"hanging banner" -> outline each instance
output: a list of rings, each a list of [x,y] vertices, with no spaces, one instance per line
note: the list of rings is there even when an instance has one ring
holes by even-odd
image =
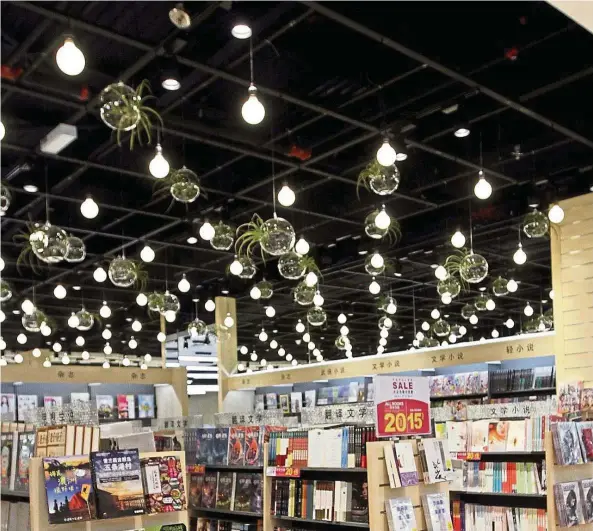
[[[425,435],[431,433],[429,378],[423,377],[385,376],[375,376],[374,380],[375,394],[376,432],[378,437],[387,437],[409,435]]]

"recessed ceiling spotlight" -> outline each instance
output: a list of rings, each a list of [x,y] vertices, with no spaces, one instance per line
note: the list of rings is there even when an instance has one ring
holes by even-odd
[[[457,128],[454,132],[454,136],[458,138],[464,138],[470,135],[470,128],[465,125],[461,125],[457,127]]]
[[[232,36],[238,39],[244,40],[250,38],[252,35],[252,31],[250,27],[246,24],[242,23],[238,23],[232,28],[231,32]]]
[[[72,285],[72,289],[76,291],[80,291],[81,290],[81,286],[77,285],[73,286]]]
[[[23,186],[24,191],[31,193],[34,193],[38,191],[38,187],[32,184],[27,184]]]
[[[197,238],[193,236],[191,236],[187,238],[187,243],[192,245],[197,243]]]
[[[164,89],[170,91],[176,91],[181,87],[180,76],[177,68],[173,65],[174,66],[169,66],[163,69],[161,77],[161,84]]]

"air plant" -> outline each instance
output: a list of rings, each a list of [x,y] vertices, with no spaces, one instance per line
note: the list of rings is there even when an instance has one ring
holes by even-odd
[[[383,167],[375,158],[360,172],[357,181],[357,196],[359,199],[359,190],[360,186],[379,195],[389,195],[396,191],[399,185],[400,179],[399,171],[395,165],[388,167]]]
[[[35,274],[40,274],[39,262],[53,264],[64,260],[68,250],[68,234],[60,228],[52,225],[49,221],[43,224],[38,222],[27,222],[25,231],[14,236],[15,241],[25,241],[25,246],[21,251],[17,260],[17,268],[20,273],[20,266],[24,264],[31,268]]]
[[[251,220],[241,225],[237,228],[237,237],[235,243],[235,250],[237,255],[250,257],[252,256],[257,245],[259,245],[262,260],[265,262],[265,255],[262,247],[261,246],[261,241],[264,236],[264,221],[258,214],[254,214]]]
[[[465,288],[464,283],[479,283],[487,276],[488,270],[488,263],[484,257],[478,254],[474,253],[472,249],[463,248],[457,251],[453,254],[447,257],[444,266],[449,275],[459,274],[461,284]]]
[[[121,82],[111,84],[104,88],[100,95],[102,104],[100,111],[100,115],[104,123],[116,132],[117,144],[121,145],[122,133],[130,131],[130,150],[132,150],[136,141],[141,145],[151,143],[153,122],[155,119],[162,127],[163,123],[162,117],[156,110],[146,104],[148,100],[154,98],[148,80],[143,80],[135,89]]]
[[[264,252],[273,256],[281,256],[289,252],[293,247],[295,243],[295,233],[291,224],[283,218],[275,216],[265,221],[258,214],[254,214],[252,220],[239,226],[237,230],[238,237],[235,244],[236,254],[251,256],[255,248],[259,243],[262,258],[265,262]]]
[[[108,275],[111,281],[115,286],[127,288],[133,285],[142,293],[145,289],[148,278],[148,274],[141,263],[131,259],[122,256],[114,258],[110,263],[108,270]]]
[[[195,172],[183,166],[181,169],[173,170],[164,178],[155,180],[153,196],[158,199],[163,199],[170,193],[174,200],[183,203],[190,203],[196,200],[199,196],[201,192],[200,182],[198,177]]]

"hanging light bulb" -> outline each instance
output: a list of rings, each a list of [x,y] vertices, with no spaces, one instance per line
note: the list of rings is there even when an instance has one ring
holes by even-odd
[[[245,365],[243,363],[239,363],[237,366],[237,370],[240,372],[244,371],[245,369]]]
[[[112,312],[106,301],[103,301],[103,305],[101,307],[99,312],[100,316],[104,318],[108,318],[111,316]]]
[[[295,194],[293,190],[285,183],[280,190],[277,195],[279,203],[284,206],[288,207],[294,204],[295,200]]]
[[[286,355],[286,360],[290,362],[291,361],[293,360],[293,357],[290,353]]]
[[[421,329],[425,331],[428,331],[430,328],[430,324],[426,321],[424,321],[421,325]]]
[[[466,239],[463,233],[458,230],[452,235],[451,240],[451,244],[456,248],[461,248],[465,245]]]
[[[519,242],[517,252],[516,250],[513,256],[513,259],[516,264],[521,265],[525,263],[527,259],[527,256],[525,252],[522,247],[522,246],[521,242],[520,244]]]
[[[388,139],[384,139],[384,141],[380,148],[378,149],[376,157],[378,162],[383,166],[387,167],[393,165],[396,159],[396,152],[390,144]]]
[[[23,358],[22,354],[18,353],[16,353],[13,359],[15,363],[19,364],[23,362],[24,358]]]
[[[122,365],[126,367],[128,367],[130,364],[130,360],[126,357],[128,356],[124,356],[123,360],[122,361]]]
[[[61,358],[62,364],[67,365],[70,363],[70,359],[66,352]]]
[[[228,311],[227,314],[224,319],[223,322],[224,326],[228,328],[231,328],[234,324],[234,320],[230,313]]]
[[[439,266],[434,270],[435,277],[439,280],[443,280],[447,279],[449,275],[445,267],[441,265],[437,265]]]
[[[112,335],[112,333],[110,329],[109,328],[105,328],[102,332],[102,337],[106,340],[107,340],[111,339]]]
[[[166,321],[171,323],[175,321],[176,317],[176,313],[172,310],[167,310],[164,315]]]
[[[371,265],[375,268],[378,269],[382,268],[384,265],[384,260],[382,256],[377,252],[374,252],[370,260]]]
[[[505,322],[505,326],[510,329],[514,327],[515,324],[513,319],[512,318],[508,318]]]
[[[529,302],[528,301],[524,309],[524,314],[528,317],[532,316],[534,312],[534,311]]]
[[[110,355],[112,352],[112,348],[108,342],[104,345],[103,351],[106,355]]]
[[[170,168],[168,161],[165,158],[162,153],[162,148],[159,142],[156,146],[156,152],[154,157],[151,161],[149,165],[149,170],[152,175],[156,178],[160,179],[165,177],[168,175]]]
[[[456,343],[457,339],[457,335],[453,333],[452,332],[449,336],[449,342],[452,343]]]
[[[303,341],[307,343],[311,341],[311,337],[309,333],[307,331],[302,337]]]
[[[187,293],[191,288],[191,286],[184,273],[178,284],[178,288],[180,292]]]
[[[50,362],[49,358],[46,358],[43,363],[43,367],[46,368],[52,367],[51,366],[51,360]]]
[[[262,122],[265,116],[265,109],[263,105],[257,97],[257,90],[253,82],[248,89],[248,98],[242,106],[242,115],[244,120],[251,125],[256,125]]]
[[[297,360],[292,359],[294,360],[291,361],[291,365],[293,366],[297,366],[298,364]]]
[[[278,355],[281,357],[283,357],[286,353],[285,349],[282,347],[281,346],[278,350]]]
[[[295,327],[295,330],[299,333],[303,333],[305,330],[305,326],[300,319],[299,319]]]
[[[133,321],[131,327],[133,331],[137,332],[141,331],[142,327],[142,326],[141,322],[136,319],[136,320]]]
[[[337,319],[337,320],[339,324],[345,324],[347,321],[347,317],[344,313],[340,313]]]
[[[301,255],[304,255],[308,253],[310,249],[310,247],[307,241],[302,237],[296,242],[296,243],[294,248],[295,252]]]
[[[278,343],[275,339],[270,342],[270,348],[275,349],[278,347]]]
[[[164,343],[166,340],[166,334],[162,332],[159,332],[157,335],[157,339],[160,343]]]
[[[147,244],[145,244],[140,253],[140,256],[143,261],[148,263],[153,261],[155,257],[155,253],[153,249]]]
[[[148,365],[145,363],[141,363],[140,365],[140,369],[142,370],[146,370],[148,369]]]
[[[484,200],[490,197],[492,191],[492,187],[486,179],[482,170],[479,170],[479,178],[474,188],[474,192],[477,198]]]
[[[25,299],[21,304],[21,310],[27,315],[31,315],[35,310],[35,306],[31,300],[27,299]]]
[[[253,351],[250,356],[251,361],[257,361],[258,358],[256,353],[257,352]]]
[[[205,221],[203,225],[201,226],[199,230],[199,234],[202,239],[206,241],[210,241],[213,237],[215,233],[215,229],[209,221]]]
[[[48,323],[43,322],[40,327],[40,331],[43,336],[47,337],[51,335],[52,331],[52,329],[46,324]]]
[[[75,341],[77,346],[81,346],[80,347],[84,346],[85,342],[85,338],[82,336],[77,336]]]
[[[268,335],[263,328],[262,329],[258,336],[259,340],[263,342],[267,341],[268,337]]]
[[[444,293],[441,298],[441,302],[446,305],[450,304],[452,302],[452,298],[450,294],[448,293]]]
[[[340,335],[345,336],[347,336],[349,333],[349,328],[345,325],[343,325],[340,329]]]
[[[255,285],[251,288],[250,293],[250,295],[253,300],[257,300],[260,299],[261,295],[261,291],[257,285]]]
[[[308,350],[313,350],[317,347],[316,346],[314,342],[309,342],[307,346],[308,348]]]
[[[37,358],[41,356],[41,350],[37,347],[33,349],[32,352],[33,357]]]
[[[138,344],[134,337],[132,336],[129,341],[128,344],[129,348],[133,349],[137,348]]]
[[[514,279],[510,279],[507,284],[507,290],[512,293],[516,292],[518,288],[518,284]]]
[[[99,212],[99,208],[97,204],[90,195],[87,195],[86,199],[81,203],[80,208],[81,213],[85,218],[89,219],[93,219],[97,216]]]
[[[146,305],[148,301],[147,296],[143,293],[139,293],[136,298],[136,303],[140,306],[144,306]]]
[[[374,222],[375,226],[379,229],[384,230],[388,229],[391,223],[391,218],[385,210],[385,205],[383,205],[382,208],[375,217]]]
[[[494,310],[496,306],[496,305],[493,299],[489,298],[486,302],[486,309],[490,311]]]
[[[56,61],[57,65],[62,72],[70,76],[75,76],[81,73],[85,66],[85,58],[83,53],[75,44],[71,37],[67,37],[64,42],[64,43],[58,50],[56,54]]]
[[[382,329],[380,332],[380,337],[383,338],[387,338],[389,335],[389,330],[385,329]]]
[[[109,369],[110,367],[110,362],[107,360],[105,360],[102,365],[103,368],[105,369]]]
[[[66,289],[62,284],[58,284],[54,289],[54,296],[58,299],[63,299],[65,298],[67,294],[67,290]]]
[[[378,354],[382,354],[383,353],[385,349],[384,346],[380,345],[377,348],[377,352]]]
[[[4,312],[0,309],[0,323],[4,322],[6,318],[6,316]]]
[[[239,350],[240,350],[240,353],[244,355],[248,353],[248,348],[245,346],[241,346]]]
[[[313,298],[313,304],[318,307],[321,307],[324,303],[324,299],[322,295],[321,295],[319,291],[317,291]]]
[[[85,351],[82,352],[81,355],[82,360],[89,360],[90,356],[89,352],[85,350]]]
[[[53,351],[57,353],[61,351],[62,350],[62,346],[61,343],[57,342],[55,342],[52,346]]]
[[[499,337],[499,333],[497,329],[493,329],[491,333],[491,335],[493,338],[497,338]]]
[[[229,269],[231,274],[238,276],[243,272],[243,266],[239,260],[238,259],[236,254],[233,261],[230,265]]]
[[[380,292],[381,288],[379,284],[375,279],[375,277],[373,277],[372,281],[369,286],[369,290],[371,294],[376,295]]]
[[[2,140],[4,138],[5,134],[5,127],[3,123],[3,122],[0,121],[0,140]]]
[[[478,319],[477,315],[473,314],[475,315],[470,316],[469,321],[472,325],[476,325],[478,323]]]
[[[434,308],[431,312],[431,317],[436,320],[437,319],[440,317],[440,313],[438,309]]]
[[[268,306],[265,311],[266,315],[268,318],[272,318],[274,317],[276,313],[275,309],[271,306]]]
[[[78,316],[73,312],[72,311],[71,315],[68,320],[68,325],[72,328],[76,328],[80,323]]]
[[[93,277],[95,281],[101,283],[105,281],[107,277],[107,273],[103,267],[98,267],[94,270],[93,275]]]
[[[459,329],[459,334],[460,336],[464,336],[467,332],[467,330],[465,326],[463,324]]]
[[[147,363],[150,363],[152,360],[152,355],[150,353],[146,353],[144,357],[144,361]]]
[[[558,224],[562,222],[565,216],[564,211],[560,205],[555,202],[550,208],[548,213],[548,217],[551,222]]]
[[[419,341],[422,341],[424,338],[425,337],[423,333],[419,331],[416,335],[416,339]]]
[[[387,339],[385,338],[381,338],[379,341],[379,345],[383,346],[384,348],[387,344]]]
[[[310,271],[306,276],[304,280],[305,284],[309,287],[312,287],[316,285],[318,281],[318,277],[314,272]]]
[[[16,338],[18,343],[21,344],[25,344],[27,341],[27,337],[24,333],[20,333]]]

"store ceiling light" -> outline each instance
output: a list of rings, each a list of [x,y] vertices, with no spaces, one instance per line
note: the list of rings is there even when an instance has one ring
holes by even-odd
[[[140,257],[143,261],[148,263],[153,261],[155,257],[155,253],[153,249],[147,244],[145,244],[140,253]]]
[[[558,224],[562,222],[564,218],[565,214],[563,209],[555,202],[551,207],[548,213],[549,220],[553,223]]]
[[[252,32],[251,27],[244,23],[236,23],[231,30],[232,36],[238,39],[243,40],[250,38],[252,36]]]
[[[83,53],[76,45],[71,37],[67,37],[62,45],[58,50],[56,54],[56,61],[57,65],[62,72],[70,76],[75,76],[81,73],[85,66],[85,58]]]
[[[93,275],[93,277],[95,281],[101,283],[105,281],[107,277],[107,273],[103,267],[98,267],[94,270]]]
[[[185,293],[186,293],[191,289],[191,285],[187,279],[185,274],[184,273],[178,284],[178,288],[180,292]]]
[[[179,29],[188,29],[191,25],[191,18],[188,11],[184,7],[183,3],[177,3],[169,12],[169,18],[172,23]]]
[[[167,176],[170,170],[170,166],[168,162],[163,155],[162,150],[160,143],[157,143],[155,150],[155,156],[151,161],[149,165],[149,170],[151,174],[156,178],[161,179]]]
[[[461,248],[465,245],[466,239],[463,233],[458,229],[452,236],[451,239],[451,244],[456,248]]]
[[[454,136],[458,138],[464,138],[470,135],[470,130],[468,125],[466,124],[462,124],[458,125],[454,132]]]
[[[384,139],[383,143],[379,149],[378,149],[376,157],[378,162],[383,166],[387,167],[393,165],[396,159],[396,152],[390,144],[388,139]]]
[[[67,291],[65,287],[61,284],[58,284],[54,289],[54,296],[58,299],[64,299],[67,295]]]
[[[148,301],[147,296],[143,293],[139,293],[136,298],[136,303],[140,306],[144,306],[146,305]]]
[[[479,178],[474,188],[474,192],[477,198],[484,200],[490,197],[492,193],[492,187],[490,183],[486,179],[483,171],[479,170]]]
[[[262,122],[265,116],[265,109],[263,105],[259,100],[257,96],[257,87],[252,83],[248,89],[248,98],[244,103],[242,107],[242,114],[244,121],[251,125],[256,125]]]
[[[38,187],[34,185],[30,184],[26,184],[23,186],[23,190],[30,193],[34,193],[38,191]]]
[[[199,234],[201,238],[207,241],[210,241],[213,237],[215,233],[215,230],[211,223],[207,221],[205,221],[199,230]]]
[[[75,140],[77,139],[77,126],[61,123],[46,135],[40,142],[40,151],[44,153],[53,154],[58,154]]]
[[[294,204],[296,197],[294,191],[285,183],[279,191],[277,197],[280,204],[286,207],[288,207]]]
[[[197,243],[197,238],[193,236],[191,236],[187,238],[187,243],[192,245]]]
[[[161,84],[164,89],[170,91],[175,91],[180,89],[181,84],[179,72],[177,66],[171,65],[173,66],[169,66],[162,71],[161,80]]]
[[[296,253],[301,254],[299,255],[304,255],[308,253],[310,249],[309,243],[302,237],[296,242],[296,243],[294,248]]]

